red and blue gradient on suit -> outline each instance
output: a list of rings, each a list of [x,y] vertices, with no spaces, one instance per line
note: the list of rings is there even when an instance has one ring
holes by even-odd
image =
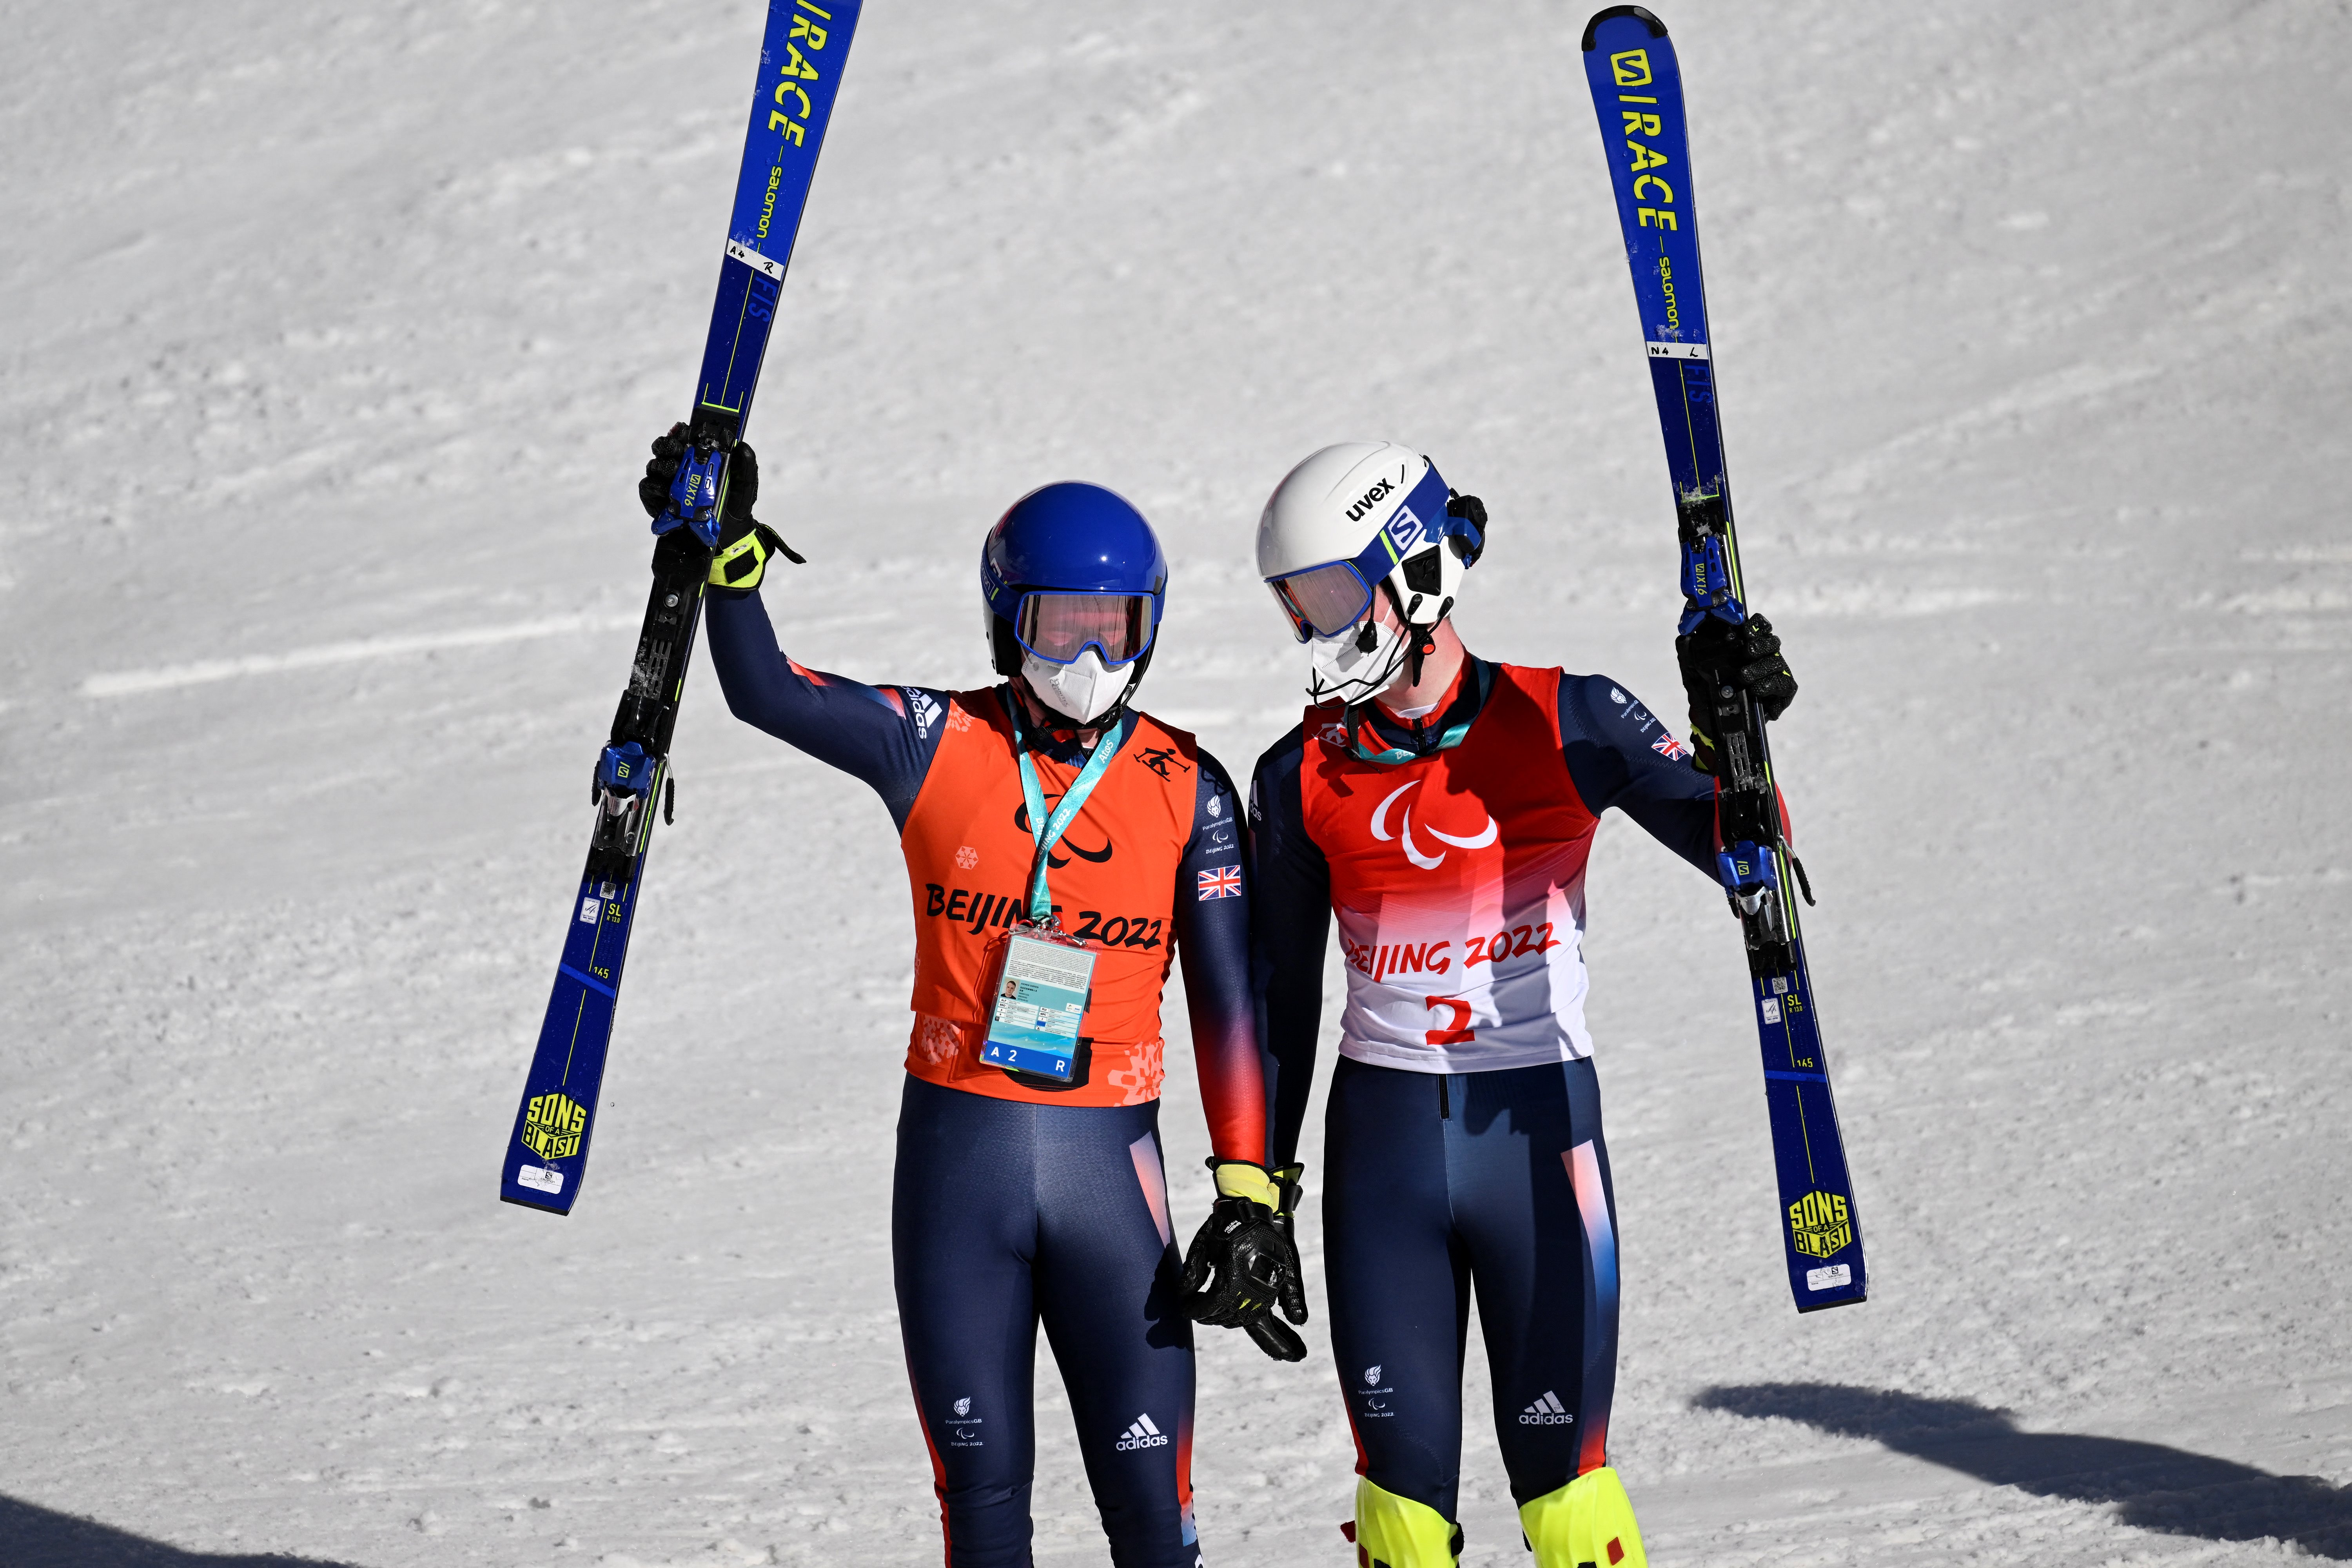
[[[1339,1049],[1361,1061],[1435,1072],[1488,1071],[1585,1058],[1592,1049],[1581,1016],[1588,982],[1580,950],[1584,875],[1597,818],[1584,805],[1563,763],[1557,709],[1559,672],[1498,667],[1489,708],[1459,746],[1397,766],[1368,763],[1336,746],[1313,747],[1299,777],[1307,828],[1326,857],[1349,982]]]

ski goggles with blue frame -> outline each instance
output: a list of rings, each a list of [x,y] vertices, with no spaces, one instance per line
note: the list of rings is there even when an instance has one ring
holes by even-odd
[[[1474,551],[1484,543],[1475,527],[1465,519],[1452,517],[1446,510],[1452,492],[1433,465],[1358,556],[1300,569],[1266,581],[1302,644],[1313,637],[1334,637],[1358,623],[1370,609],[1376,586],[1410,553],[1457,533],[1468,539]]]
[[[1094,648],[1106,667],[1115,668],[1129,663],[1149,648],[1155,634],[1153,596],[1149,594],[1063,592],[1035,590],[1024,593],[1013,609],[1013,623],[1016,639],[1024,650],[1046,662],[1063,667],[1075,662],[1088,647]]]

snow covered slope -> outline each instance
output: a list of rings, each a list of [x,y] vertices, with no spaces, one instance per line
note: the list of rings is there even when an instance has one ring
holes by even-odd
[[[684,412],[712,285],[760,13],[744,0],[432,0],[379,8],[89,0],[8,9],[0,79],[0,703],[7,1030],[0,1063],[0,1562],[83,1564],[270,1552],[359,1565],[929,1562],[937,1519],[896,1346],[884,1207],[910,940],[887,817],[860,788],[734,724],[698,671],[678,731],[679,825],[658,837],[588,1194],[568,1222],[496,1205],[495,1173],[588,826],[583,784],[625,668],[647,544],[631,489],[646,438]],[[1624,1359],[1613,1447],[1661,1563],[2238,1563],[2352,1554],[2352,1090],[2347,1084],[2352,541],[2346,511],[2352,17],[2341,3],[1852,5],[1675,0],[1749,584],[1786,635],[1805,693],[1774,736],[1821,907],[1807,918],[1875,1276],[1868,1306],[1801,1320],[1787,1304],[1735,929],[1712,889],[1620,821],[1602,829],[1590,947],[1625,1251]],[[1300,665],[1245,558],[1257,502],[1292,460],[1333,438],[1413,441],[1498,520],[1461,624],[1482,653],[1600,670],[1669,704],[1675,553],[1658,437],[1577,47],[1582,6],[1342,2],[1244,8],[873,1],[809,210],[755,425],[772,517],[813,560],[770,599],[795,657],[873,679],[976,680],[975,542],[1013,494],[1065,476],[1118,486],[1160,522],[1178,570],[1149,700],[1241,769],[1295,714]],[[1211,1563],[1339,1563],[1352,1457],[1327,1355],[1285,1369],[1223,1334],[1204,1342],[1196,1479]],[[1066,1421],[1045,1418],[1039,1561],[1104,1561]],[[1522,1561],[1473,1357],[1466,1563]],[[1195,1099],[1166,1108],[1181,1226],[1204,1212]]]

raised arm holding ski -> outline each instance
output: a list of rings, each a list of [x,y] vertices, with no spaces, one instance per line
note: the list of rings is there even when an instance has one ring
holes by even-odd
[[[595,826],[554,982],[502,1164],[501,1200],[561,1215],[576,1204],[593,1132],[601,1086],[653,827],[675,805],[668,752],[709,580],[734,581],[748,554],[787,550],[770,531],[720,538],[736,472],[732,459],[751,406],[784,279],[863,0],[772,0],[691,420],[674,432],[670,483],[646,501],[654,517],[653,581],[627,683],[592,778]]]
[[[1614,5],[1593,16],[1581,38],[1585,68],[1609,164],[1672,484],[1685,600],[1675,644],[1691,711],[1696,763],[1719,780],[1719,876],[1742,931],[1774,1151],[1784,1262],[1791,1294],[1801,1312],[1858,1302],[1867,1298],[1866,1258],[1799,921],[1798,895],[1811,898],[1787,833],[1766,730],[1796,691],[1772,627],[1748,605],[1726,459],[1679,62],[1664,24],[1640,5]]]
[[[1061,483],[1025,495],[988,531],[981,576],[997,685],[959,690],[860,681],[805,668],[781,649],[760,590],[767,559],[782,548],[743,505],[725,510],[718,554],[744,541],[731,580],[714,570],[708,618],[714,667],[735,716],[874,788],[889,813],[908,873],[916,934],[910,1028],[898,1121],[891,1231],[901,1330],[953,1563],[1014,1562],[1027,1540],[1034,1329],[1044,1321],[1090,1456],[1088,1470],[1118,1562],[1194,1568],[1189,1488],[1192,1350],[1158,1137],[1161,988],[1172,961],[1181,963],[1224,1220],[1202,1227],[1210,1247],[1267,1230],[1279,1201],[1265,1157],[1265,1083],[1249,994],[1247,880],[1239,797],[1215,758],[1131,704],[1156,641],[1167,572],[1150,527],[1124,500],[1097,486]],[[1295,1259],[1278,1248],[1241,1248],[1216,1278],[1261,1281],[1271,1298],[1220,1317],[1265,1343],[1267,1306],[1297,1293]],[[646,494],[660,495],[689,459],[665,437],[648,466]],[[738,472],[756,475],[756,457],[738,447]]]

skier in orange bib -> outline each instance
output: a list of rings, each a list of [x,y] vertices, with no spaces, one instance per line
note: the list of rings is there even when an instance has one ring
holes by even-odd
[[[1018,500],[987,533],[981,560],[986,628],[999,685],[959,691],[858,682],[801,667],[780,652],[759,588],[782,540],[755,520],[757,458],[736,448],[706,616],[714,666],[734,714],[876,788],[899,831],[918,940],[891,1214],[894,1269],[908,1365],[940,1503],[950,1568],[1019,1568],[1030,1562],[1034,1335],[1042,1322],[1062,1373],[1113,1562],[1122,1568],[1198,1568],[1190,1482],[1193,1368],[1187,1289],[1175,1247],[1158,1131],[1161,990],[1173,959],[1181,963],[1220,1198],[1194,1248],[1222,1287],[1223,1318],[1286,1351],[1266,1306],[1298,1289],[1275,1175],[1266,1167],[1264,1076],[1248,990],[1246,879],[1238,801],[1224,772],[1192,739],[1131,707],[1164,607],[1167,567],[1152,529],[1124,499],[1092,484],[1050,484]],[[678,431],[656,443],[642,494],[657,506],[683,447]]]

